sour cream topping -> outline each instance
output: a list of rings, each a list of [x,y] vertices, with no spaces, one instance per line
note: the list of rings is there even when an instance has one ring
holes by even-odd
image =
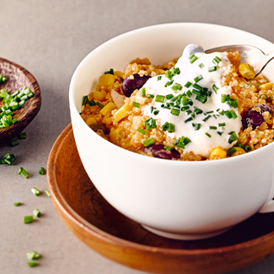
[[[228,54],[219,52],[206,54],[200,46],[196,45],[188,45],[174,67],[163,75],[150,78],[143,87],[147,94],[154,98],[151,103],[142,107],[143,113],[154,119],[159,119],[167,134],[171,137],[181,138],[181,144],[185,151],[192,151],[197,154],[207,157],[213,147],[219,146],[227,150],[236,143],[237,137],[241,127],[241,117],[238,111],[236,100],[231,99],[232,87],[223,84],[223,79],[226,74],[230,73],[231,64],[228,58]],[[174,129],[169,131],[166,129],[168,124],[174,124]],[[184,144],[183,139],[188,140]]]

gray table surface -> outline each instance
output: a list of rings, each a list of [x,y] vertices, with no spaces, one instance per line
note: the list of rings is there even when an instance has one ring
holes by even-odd
[[[0,57],[8,59],[28,69],[37,78],[42,94],[42,107],[36,118],[26,129],[27,137],[19,146],[12,148],[7,146],[0,148],[0,157],[8,152],[13,153],[18,157],[15,166],[0,165],[0,190],[1,196],[0,217],[0,273],[67,273],[91,273],[132,274],[143,273],[112,262],[90,249],[73,235],[61,220],[56,212],[50,199],[45,194],[37,198],[29,191],[34,185],[42,190],[47,189],[47,178],[37,173],[41,166],[46,166],[50,150],[57,137],[70,122],[68,99],[68,90],[71,77],[77,65],[87,54],[102,43],[115,36],[140,27],[169,22],[201,22],[219,24],[234,27],[251,32],[274,42],[273,18],[274,0],[229,0],[206,0],[176,0],[170,1],[162,0],[136,1],[100,0],[0,0]],[[274,270],[274,257],[271,256],[265,260],[247,268],[230,273],[233,274],[272,274]],[[27,266],[26,251],[35,250],[43,254],[38,267],[31,269]],[[33,209],[38,207],[43,214],[39,220],[29,225],[22,224],[22,216],[30,215]],[[26,180],[16,173],[20,165],[30,172],[30,178]],[[20,207],[15,208],[12,204],[18,201],[25,203]]]

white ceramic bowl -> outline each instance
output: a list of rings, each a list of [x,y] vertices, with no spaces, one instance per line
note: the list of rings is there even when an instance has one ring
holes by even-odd
[[[181,55],[185,46],[191,43],[199,44],[206,49],[223,45],[238,44],[249,44],[261,48],[265,53],[274,49],[273,44],[255,35],[239,30],[217,25],[194,23],[175,23],[171,24],[158,25],[136,30],[119,36],[105,43],[91,52],[80,64],[72,77],[69,95],[72,124],[77,147],[83,164],[90,178],[103,197],[114,207],[128,217],[138,222],[151,231],[163,236],[179,239],[196,239],[208,237],[218,234],[226,230],[257,212],[268,202],[268,206],[264,210],[272,210],[271,197],[273,197],[273,165],[274,143],[268,146],[247,154],[228,159],[203,162],[179,162],[147,157],[131,152],[114,145],[100,137],[87,126],[80,116],[82,97],[94,89],[101,74],[110,68],[117,70],[124,70],[126,65],[133,59],[147,57],[155,64],[161,64]],[[268,65],[264,72],[267,77],[274,80],[274,61]]]

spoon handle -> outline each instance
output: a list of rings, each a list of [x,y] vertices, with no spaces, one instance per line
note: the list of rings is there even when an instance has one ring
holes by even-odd
[[[271,53],[266,54],[263,60],[261,68],[258,74],[261,73],[261,72],[266,66],[274,57],[274,51],[269,52]]]

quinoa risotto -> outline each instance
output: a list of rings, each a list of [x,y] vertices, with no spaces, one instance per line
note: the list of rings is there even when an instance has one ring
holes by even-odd
[[[273,142],[274,136],[273,114],[274,96],[274,85],[262,75],[255,76],[253,68],[245,63],[241,63],[239,52],[205,54],[201,47],[196,45],[189,45],[185,49],[181,57],[162,65],[152,65],[149,59],[135,59],[128,64],[124,72],[111,69],[100,76],[96,89],[83,98],[81,117],[97,134],[116,145],[128,150],[144,155],[165,159],[190,161],[211,160],[232,157],[252,151]]]

